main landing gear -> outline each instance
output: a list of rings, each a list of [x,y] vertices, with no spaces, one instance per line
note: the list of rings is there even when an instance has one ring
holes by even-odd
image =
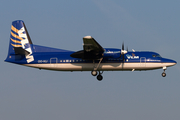
[[[166,77],[166,75],[165,70],[168,68],[164,67],[163,68],[164,72],[162,73],[162,77]]]
[[[97,66],[95,66],[95,61],[93,60],[94,68],[93,71],[91,71],[91,73],[93,76],[97,76],[97,80],[100,81],[103,79],[103,76],[101,75],[103,73],[103,71],[102,72],[99,71],[97,72],[97,71],[100,65],[100,64],[102,62],[103,58],[102,58],[99,60],[99,62]],[[98,73],[99,72],[99,73]],[[98,74],[98,75],[97,75]]]
[[[102,71],[103,72],[98,71],[98,72],[94,70],[90,73],[94,76],[98,76],[97,77],[97,80],[100,81],[103,79],[102,73],[104,72]],[[97,73],[99,72],[99,74]],[[98,74],[99,75],[97,75],[97,74]]]

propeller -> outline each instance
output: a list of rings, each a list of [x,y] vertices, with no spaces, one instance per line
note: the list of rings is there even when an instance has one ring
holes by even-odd
[[[128,47],[126,52],[126,50],[124,50],[124,41],[122,44],[121,54],[123,55],[123,62],[125,59],[124,58],[124,54],[126,54],[128,50]]]
[[[123,62],[124,60],[124,43],[123,41],[122,45],[123,57]]]
[[[122,50],[124,50],[124,41],[122,44]]]

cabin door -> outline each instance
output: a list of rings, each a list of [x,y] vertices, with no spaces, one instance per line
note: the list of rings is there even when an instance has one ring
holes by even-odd
[[[50,61],[51,67],[56,67],[57,65],[58,59],[56,58],[51,58]]]
[[[146,67],[146,58],[145,57],[141,57],[140,60],[140,67]]]

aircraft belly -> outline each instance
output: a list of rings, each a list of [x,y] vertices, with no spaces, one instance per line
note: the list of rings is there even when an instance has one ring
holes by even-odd
[[[108,65],[106,64],[102,65],[99,67],[103,70],[133,70],[131,69],[140,70],[148,70],[162,68],[163,67],[161,63],[147,63],[144,65],[143,65],[139,63],[125,63],[117,64],[113,63]]]
[[[96,68],[97,64],[96,62],[96,64],[90,63],[57,63],[55,64],[23,64],[26,66],[38,68],[43,69],[53,70],[62,71],[92,71],[94,69],[94,65]],[[141,63],[101,63],[99,66],[98,70],[103,71],[111,71],[118,70],[116,71],[127,70],[133,70],[131,69],[140,70],[148,70],[162,68],[164,64],[160,63],[147,63],[144,65],[139,64]]]

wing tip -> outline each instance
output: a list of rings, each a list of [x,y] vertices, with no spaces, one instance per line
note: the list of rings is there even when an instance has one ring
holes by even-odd
[[[83,38],[88,39],[92,39],[94,37],[90,36],[86,36]]]

